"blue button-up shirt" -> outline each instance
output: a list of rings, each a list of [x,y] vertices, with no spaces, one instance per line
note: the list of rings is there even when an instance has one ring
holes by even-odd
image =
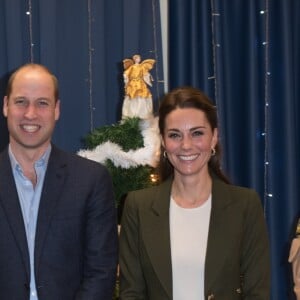
[[[34,257],[35,237],[37,220],[40,200],[45,175],[50,154],[51,150],[51,146],[50,144],[42,157],[34,163],[34,166],[37,178],[37,182],[35,186],[33,186],[32,182],[25,176],[22,169],[20,165],[13,154],[9,146],[9,155],[16,185],[21,208],[23,216],[27,239],[29,253],[30,259],[30,271],[31,275],[30,280],[30,300],[38,300],[35,278],[34,267]]]

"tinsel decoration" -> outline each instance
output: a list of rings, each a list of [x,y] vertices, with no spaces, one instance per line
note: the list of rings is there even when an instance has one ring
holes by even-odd
[[[142,120],[138,118],[128,118],[116,124],[95,129],[86,138],[86,143],[89,150],[81,150],[77,153],[82,156],[105,164],[109,171],[112,177],[117,206],[119,206],[122,198],[130,191],[145,188],[157,184],[157,176],[152,177],[157,173],[156,168],[159,157],[160,142],[156,118],[149,120]]]

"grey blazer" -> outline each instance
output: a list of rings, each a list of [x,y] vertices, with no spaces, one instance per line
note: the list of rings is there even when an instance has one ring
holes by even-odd
[[[37,289],[39,300],[55,300],[94,299],[111,300],[115,284],[115,278],[118,254],[118,244],[116,214],[110,177],[106,169],[99,164],[72,154],[66,153],[52,146],[40,202],[35,243],[35,273]],[[7,148],[0,156],[0,295],[0,299],[19,300],[29,300],[30,266],[26,235],[21,209],[9,159]]]
[[[270,268],[269,247],[266,224],[258,195],[253,190],[226,184],[214,177],[212,192],[212,206],[205,267],[205,299],[230,300],[241,299],[270,300]],[[172,298],[172,273],[169,224],[169,211],[171,179],[158,186],[130,193],[126,200],[122,218],[120,240],[120,295],[121,300],[134,299],[164,300]]]

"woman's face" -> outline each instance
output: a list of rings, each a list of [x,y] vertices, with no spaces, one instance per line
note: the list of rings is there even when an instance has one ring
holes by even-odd
[[[185,176],[198,175],[208,172],[208,162],[211,156],[211,149],[215,147],[218,139],[217,134],[217,129],[212,130],[204,112],[198,109],[192,108],[177,108],[167,115],[165,122],[165,129],[162,138],[162,142],[170,162],[174,168],[175,175]]]

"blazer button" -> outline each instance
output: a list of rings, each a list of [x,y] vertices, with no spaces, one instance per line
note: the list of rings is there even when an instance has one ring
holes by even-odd
[[[207,300],[214,300],[215,298],[216,297],[212,294],[208,295],[208,296]]]

